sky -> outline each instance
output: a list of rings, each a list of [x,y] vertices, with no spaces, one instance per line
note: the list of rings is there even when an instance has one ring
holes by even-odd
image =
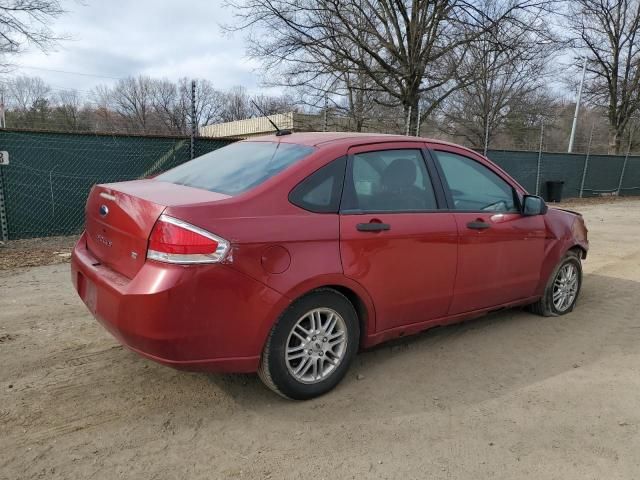
[[[260,84],[259,62],[246,57],[245,33],[239,32],[232,34],[223,31],[221,25],[235,23],[233,11],[230,7],[223,7],[224,0],[192,0],[188,1],[170,0],[67,0],[63,3],[68,12],[51,24],[55,32],[71,38],[60,42],[53,51],[44,53],[33,47],[13,60],[17,66],[10,75],[40,76],[54,89],[76,89],[87,95],[98,84],[113,84],[119,78],[142,75],[173,80],[183,77],[209,79],[217,89],[224,90],[237,85],[245,86],[250,93],[282,93],[277,89],[261,89]],[[551,88],[563,90],[563,86],[552,81]],[[60,73],[53,70],[77,73]]]
[[[226,89],[236,85],[244,85],[251,93],[260,89],[259,63],[246,57],[243,33],[228,34],[222,31],[221,25],[234,23],[233,12],[222,6],[222,0],[191,0],[187,2],[164,0],[83,0],[65,2],[67,13],[52,24],[54,32],[72,37],[59,43],[53,52],[44,53],[32,48],[14,60],[18,67],[10,75],[39,76],[53,87],[60,89],[76,89],[87,92],[97,85],[114,83],[117,78],[142,75],[173,80],[183,77],[209,79],[219,89]],[[76,72],[80,74],[59,73],[50,70]]]

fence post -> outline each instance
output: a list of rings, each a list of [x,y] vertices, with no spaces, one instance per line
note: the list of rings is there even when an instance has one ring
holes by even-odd
[[[52,177],[54,170],[60,165],[56,165],[50,170],[49,175],[50,196],[51,198],[51,218],[54,219],[55,217],[55,208],[54,193]]]
[[[540,186],[541,166],[543,146],[544,134],[544,121],[542,121],[541,126],[539,149],[537,162],[536,179],[536,184],[535,195],[539,195]],[[486,150],[486,145],[485,148]]]
[[[628,146],[624,160],[621,172],[619,179],[618,186],[616,193],[617,196],[619,196],[621,191],[622,186],[625,172],[628,160],[628,158],[630,154],[631,145],[632,141],[633,129],[632,129],[629,134],[629,139]]]
[[[585,181],[588,168],[588,164],[593,134],[595,123],[594,121],[591,129],[588,146],[585,159],[582,177],[579,195],[579,198],[583,198],[583,194]]]
[[[8,241],[8,226],[6,212],[6,207],[4,189],[4,181],[3,170],[5,167],[0,165],[0,241],[4,242]]]
[[[489,133],[489,120],[488,115],[486,119],[484,145],[483,154],[486,158],[488,149]]]
[[[327,94],[325,94],[324,99],[324,103],[323,124],[323,132],[327,132],[328,130],[328,99]]]
[[[196,120],[196,81],[192,79],[191,84],[191,125],[190,148],[190,159],[195,159],[195,147],[196,127],[197,129]]]
[[[406,122],[406,136],[409,136],[410,130],[410,121],[412,108],[413,107],[409,106],[408,111]]]

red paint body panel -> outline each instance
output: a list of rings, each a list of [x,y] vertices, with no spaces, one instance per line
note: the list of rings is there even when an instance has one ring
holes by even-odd
[[[552,209],[542,216],[526,217],[519,214],[464,213],[455,211],[367,214],[316,214],[290,204],[287,194],[308,175],[357,146],[360,150],[425,146],[456,152],[474,158],[495,171],[524,196],[525,190],[503,171],[475,152],[443,142],[397,136],[324,133],[309,133],[250,140],[302,144],[316,147],[314,153],[249,191],[235,197],[154,180],[147,180],[95,186],[87,200],[86,231],[74,249],[71,268],[74,285],[91,312],[118,340],[142,355],[173,367],[197,370],[255,372],[269,331],[291,302],[318,287],[337,287],[355,301],[362,325],[362,347],[368,347],[394,337],[478,316],[498,308],[532,302],[541,295],[550,272],[569,248],[587,250],[586,229],[580,215]],[[149,234],[161,213],[176,218],[226,239],[232,246],[223,263],[206,265],[172,265],[145,259]],[[391,231],[359,232],[355,225],[373,220],[391,224]],[[492,227],[485,231],[469,230],[465,224],[480,217]],[[108,217],[99,215],[102,204],[109,209]]]
[[[453,293],[456,271],[457,253],[457,232],[453,214],[444,213],[414,213],[350,215],[341,215],[341,251],[344,274],[364,287],[374,299],[376,307],[376,332],[446,316],[448,312]],[[372,220],[390,224],[391,230],[374,233],[357,231],[356,224],[368,223]]]
[[[459,253],[455,294],[449,314],[453,315],[508,303],[533,296],[540,277],[540,271],[544,254],[545,228],[542,216],[523,217],[519,214],[500,214],[454,213],[459,235]],[[467,224],[474,221],[482,221],[490,224],[491,228],[484,230],[473,230],[468,228]]]
[[[148,180],[134,181],[94,186],[88,199],[85,211],[85,229],[87,233],[87,245],[90,251],[99,258],[102,263],[131,279],[144,266],[148,238],[156,221],[167,205],[178,205],[184,203],[217,202],[231,197],[220,194],[173,184]],[[108,214],[103,217],[100,212],[102,205],[107,208]]]
[[[174,366],[191,366],[198,369],[213,367],[227,371],[255,371],[264,341],[271,326],[270,322],[290,301],[265,285],[224,265],[199,266],[198,268],[147,261],[134,279],[129,279],[106,266],[94,264],[99,262],[86,247],[84,234],[74,249],[71,268],[73,281],[80,296],[97,319],[122,343],[154,360]]]

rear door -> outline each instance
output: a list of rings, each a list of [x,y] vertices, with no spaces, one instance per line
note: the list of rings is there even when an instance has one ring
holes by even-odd
[[[340,226],[340,250],[344,273],[364,286],[371,296],[375,306],[377,332],[444,316],[448,311],[453,292],[457,257],[457,231],[453,215],[441,209],[444,199],[440,185],[431,181],[435,171],[430,159],[426,161],[423,143],[397,142],[381,145],[355,147],[350,150],[341,205]]]
[[[458,266],[454,297],[449,314],[456,314],[500,305],[532,296],[538,283],[544,252],[545,226],[543,216],[523,216],[520,212],[520,202],[518,192],[500,173],[478,159],[472,158],[465,150],[439,145],[434,147],[433,153],[444,184],[446,195],[457,226],[459,237]]]

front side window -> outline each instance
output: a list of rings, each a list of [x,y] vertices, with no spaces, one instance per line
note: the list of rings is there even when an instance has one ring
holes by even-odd
[[[400,150],[384,150],[354,154],[347,177],[341,210],[346,211],[375,212],[404,212],[434,210],[437,206],[434,192],[421,151],[417,149],[404,149]]]
[[[485,166],[469,158],[454,153],[442,151],[435,151],[434,153],[441,167],[456,210],[508,212],[518,212],[519,210],[514,189],[504,180]]]
[[[156,177],[155,180],[173,183],[230,195],[235,195],[243,193],[257,186],[313,152],[314,148],[308,146],[275,142],[239,142],[213,151],[168,171]]]

